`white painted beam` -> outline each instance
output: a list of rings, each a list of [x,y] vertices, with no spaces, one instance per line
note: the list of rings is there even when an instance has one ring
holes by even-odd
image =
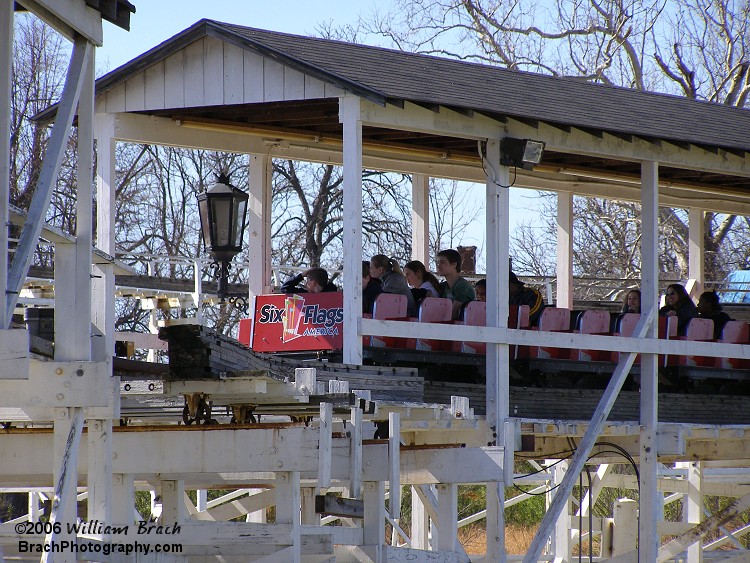
[[[28,380],[30,363],[29,354],[29,334],[28,330],[13,329],[4,329],[0,328],[0,380],[4,379],[19,380]]]
[[[695,281],[696,285],[691,293],[691,297],[696,298],[703,290],[705,279],[705,243],[704,245],[705,234],[704,213],[702,209],[694,207],[690,207],[688,216],[689,230],[688,235],[689,239],[688,244],[688,278]]]
[[[255,296],[271,292],[271,247],[272,159],[268,154],[250,154],[248,186],[249,190],[248,213],[248,226],[249,236],[248,241],[249,275],[248,281],[250,304]]]
[[[7,226],[0,229],[0,295],[6,295],[8,280],[8,229],[10,197],[10,149],[11,103],[2,103],[0,107],[0,226]],[[14,6],[12,2],[2,2],[0,6],[0,99],[9,101],[11,97],[13,54],[14,20]],[[0,306],[0,330],[8,328],[11,319],[5,306]]]
[[[429,229],[430,225],[429,204],[429,183],[430,179],[428,175],[416,173],[412,175],[412,260],[417,260],[426,265],[428,270],[430,270],[429,261]]]
[[[556,306],[573,309],[573,252],[574,230],[573,197],[573,193],[561,191],[557,193],[557,256],[556,265],[557,285]]]
[[[639,556],[644,561],[655,561],[659,544],[656,526],[661,511],[658,505],[657,476],[658,452],[657,436],[658,414],[658,379],[657,356],[652,354],[645,354],[641,356],[640,433],[640,467]],[[641,308],[642,314],[652,315],[653,322],[647,328],[646,339],[654,343],[657,334],[656,323],[659,272],[658,265],[658,175],[659,163],[645,160],[642,164],[642,216],[641,259],[642,267]]]
[[[353,95],[340,98],[339,120],[343,125],[343,172],[344,208],[343,243],[344,249],[343,286],[344,294],[348,296],[344,302],[344,324],[343,359],[344,363],[358,365],[362,364],[362,341],[359,331],[359,322],[362,316],[362,176],[362,123],[360,115],[361,100]]]

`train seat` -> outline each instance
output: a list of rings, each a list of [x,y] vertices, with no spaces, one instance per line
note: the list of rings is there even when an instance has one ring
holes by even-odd
[[[746,344],[750,343],[750,324],[743,321],[736,321],[732,320],[727,322],[722,331],[722,335],[720,342],[725,343]],[[750,359],[742,358],[715,358],[715,363],[716,367],[726,369],[750,369]]]
[[[704,318],[694,318],[689,321],[684,340],[693,341],[713,341],[713,320]],[[704,366],[713,365],[715,362],[714,358],[700,356],[687,355],[683,356],[670,356],[668,365],[693,366]]]
[[[422,302],[419,308],[418,322],[422,323],[451,323],[453,307],[453,303],[450,299],[444,298],[426,297]],[[416,350],[428,351],[449,350],[451,343],[447,341],[417,338],[415,344]]]
[[[545,307],[541,313],[537,329],[541,332],[569,332],[571,311],[567,308],[549,307]],[[533,346],[528,348],[524,347],[523,354],[535,358],[569,358],[570,351],[565,349],[541,346]]]
[[[624,313],[619,316],[617,323],[615,335],[626,337],[632,337],[636,327],[642,315],[635,313]],[[612,361],[618,362],[628,353],[622,352],[612,352],[611,357]],[[634,364],[640,363],[640,354],[637,354]],[[676,324],[675,326],[675,336],[676,334]]]
[[[379,320],[410,320],[406,317],[407,311],[407,296],[399,294],[381,293],[375,300],[373,307],[373,313],[372,318]],[[378,336],[365,337],[365,344],[368,344],[367,339],[369,339],[369,345],[375,347],[404,347],[401,341],[406,340],[401,338]]]
[[[577,324],[577,332],[582,334],[597,335],[609,335],[610,323],[610,315],[608,311],[604,310],[592,310],[583,311],[581,314]],[[571,349],[570,354],[570,358],[574,360],[587,361],[607,361],[611,359],[611,353],[606,351],[575,349]]]

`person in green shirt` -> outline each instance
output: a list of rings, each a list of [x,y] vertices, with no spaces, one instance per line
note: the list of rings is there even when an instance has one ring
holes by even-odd
[[[461,257],[458,251],[451,249],[440,250],[436,258],[437,273],[444,277],[445,281],[440,284],[440,288],[441,296],[453,300],[453,308],[452,317],[454,320],[458,319],[464,304],[469,302],[475,300],[475,293],[471,284],[464,278],[460,276],[461,266]]]

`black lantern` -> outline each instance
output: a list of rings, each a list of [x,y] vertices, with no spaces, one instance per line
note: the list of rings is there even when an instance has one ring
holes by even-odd
[[[236,187],[230,184],[228,176],[222,173],[215,184],[197,196],[204,246],[204,250],[208,251],[214,260],[212,267],[217,270],[218,286],[217,294],[223,304],[226,297],[230,297],[230,302],[237,300],[245,301],[243,296],[233,296],[228,293],[228,275],[231,259],[242,250],[242,241],[246,220],[247,203],[249,198],[248,194]]]
[[[534,166],[541,162],[545,146],[545,142],[526,139],[519,139],[506,137],[500,142],[501,154],[500,165],[519,167],[528,170],[532,170]]]

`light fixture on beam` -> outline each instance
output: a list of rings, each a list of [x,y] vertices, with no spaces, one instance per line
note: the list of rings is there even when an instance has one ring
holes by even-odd
[[[500,145],[501,153],[500,164],[506,166],[512,166],[527,170],[531,170],[541,162],[545,146],[545,142],[526,139],[520,139],[507,137],[502,140]]]

